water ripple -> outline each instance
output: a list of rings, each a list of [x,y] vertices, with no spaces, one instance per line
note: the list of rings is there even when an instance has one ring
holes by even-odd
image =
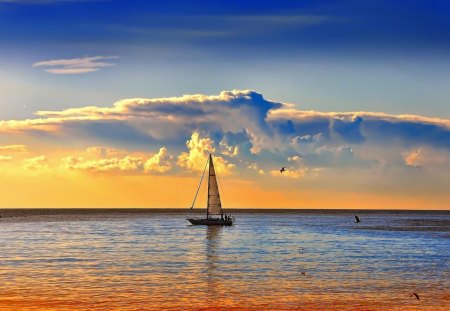
[[[0,228],[0,283],[0,310],[180,310],[194,310],[209,307],[225,307],[246,310],[298,310],[341,309],[356,310],[405,309],[447,310],[450,303],[450,242],[448,236],[450,228],[450,216],[446,214],[421,215],[404,213],[396,214],[362,214],[363,223],[355,225],[351,214],[301,213],[291,214],[262,213],[258,214],[240,213],[235,227],[210,228],[187,225],[183,214],[144,214],[139,216],[123,214],[120,218],[99,214],[72,220],[69,215],[42,216],[38,219],[2,221]],[[421,301],[409,298],[409,292],[420,293]]]

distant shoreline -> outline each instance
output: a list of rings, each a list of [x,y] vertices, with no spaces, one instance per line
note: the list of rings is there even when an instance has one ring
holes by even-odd
[[[206,209],[198,208],[193,209],[185,208],[0,208],[0,216],[4,218],[22,216],[34,216],[57,215],[73,215],[118,214],[155,214],[159,213],[170,214],[192,214],[190,213],[200,214],[204,213]],[[373,209],[291,209],[243,208],[230,208],[224,209],[225,213],[237,213],[260,214],[264,213],[283,214],[328,214],[332,215],[341,214],[378,214],[382,213],[387,214],[401,214],[405,213],[412,214],[446,214],[450,215],[450,210],[413,210]]]

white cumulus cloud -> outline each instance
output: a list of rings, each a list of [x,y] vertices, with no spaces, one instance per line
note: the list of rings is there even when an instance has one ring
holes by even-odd
[[[146,161],[144,166],[146,171],[153,171],[157,172],[162,173],[169,171],[172,167],[171,161],[173,157],[169,155],[167,150],[165,147],[161,147],[163,148],[160,148],[159,152],[154,155]]]
[[[182,152],[178,158],[177,163],[180,167],[195,171],[201,171],[205,168],[209,155],[214,153],[217,151],[214,147],[214,141],[208,137],[204,138],[200,137],[200,133],[196,131],[197,132],[192,133],[191,138],[185,143],[189,151],[187,152]],[[219,156],[214,156],[214,164],[216,171],[220,172],[223,174],[227,174],[231,172],[235,165],[230,163],[226,160]]]

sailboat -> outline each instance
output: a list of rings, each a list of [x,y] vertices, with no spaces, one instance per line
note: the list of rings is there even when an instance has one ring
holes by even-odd
[[[209,154],[209,158],[207,162],[204,170],[192,204],[191,209],[193,209],[195,202],[205,174],[206,169],[209,163],[208,184],[208,192],[207,201],[206,218],[186,218],[192,225],[212,225],[229,226],[233,225],[234,221],[234,217],[228,215],[224,215],[221,202],[218,184],[214,167],[213,159],[211,154]]]

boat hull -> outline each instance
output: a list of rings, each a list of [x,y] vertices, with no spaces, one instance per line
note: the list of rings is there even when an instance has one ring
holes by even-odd
[[[229,226],[233,225],[233,221],[232,220],[218,219],[211,218],[209,219],[201,219],[191,218],[187,218],[188,221],[193,225],[201,225],[214,226],[212,225],[221,226]]]

